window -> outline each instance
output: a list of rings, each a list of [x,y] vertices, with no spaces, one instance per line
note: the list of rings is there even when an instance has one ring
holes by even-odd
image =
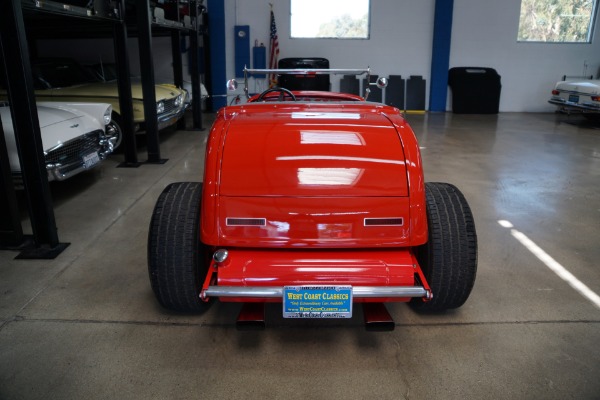
[[[518,41],[571,43],[590,43],[591,39],[598,0],[522,0],[518,36]]]
[[[369,22],[370,0],[291,0],[291,38],[327,38],[350,39],[369,39]]]

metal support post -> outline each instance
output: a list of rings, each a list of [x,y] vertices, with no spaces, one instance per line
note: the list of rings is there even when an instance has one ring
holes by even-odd
[[[190,56],[190,66],[193,102],[192,104],[193,128],[199,130],[203,130],[202,121],[202,95],[200,87],[200,74],[198,36],[200,32],[200,26],[199,21],[202,16],[198,14],[198,5],[197,1],[192,1],[190,10],[192,14],[191,16],[195,22],[194,28],[190,33],[190,44],[189,48]]]
[[[178,88],[183,88],[183,69],[182,65],[181,44],[181,35],[179,30],[171,30],[171,38],[172,60],[174,83]],[[185,117],[182,117],[177,124],[177,129],[185,129],[186,126]]]
[[[114,48],[117,71],[117,81],[119,97],[120,117],[119,123],[123,136],[122,146],[124,149],[124,162],[118,165],[119,167],[136,168],[141,164],[138,162],[133,111],[133,105],[129,62],[127,44],[127,29],[125,24],[124,7],[121,3],[121,22],[113,24],[113,32]]]
[[[7,78],[7,85],[16,142],[21,161],[23,180],[26,195],[33,234],[33,248],[24,250],[17,258],[40,258],[44,259],[55,258],[69,245],[59,241],[45,163],[43,146],[35,99],[32,72],[23,18],[21,0],[5,0],[0,2],[0,43],[3,59],[11,61],[5,64]]]
[[[150,5],[148,0],[136,0],[138,27],[138,33],[139,53],[141,69],[144,111],[148,158],[147,163],[164,164],[167,160],[161,159],[158,129],[156,96],[154,76],[153,57],[152,51]]]

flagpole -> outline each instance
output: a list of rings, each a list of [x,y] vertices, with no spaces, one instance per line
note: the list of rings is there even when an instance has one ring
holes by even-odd
[[[277,69],[278,65],[279,46],[278,39],[277,29],[273,9],[273,3],[269,3],[270,9],[270,48],[269,65],[269,69]],[[269,88],[275,87],[277,84],[277,74],[269,74],[268,77]]]

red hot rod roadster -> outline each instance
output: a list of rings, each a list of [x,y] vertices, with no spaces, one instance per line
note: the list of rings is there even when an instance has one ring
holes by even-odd
[[[356,304],[361,303],[367,327],[376,330],[393,329],[394,323],[384,306],[384,302],[408,302],[413,308],[423,310],[442,310],[460,307],[468,298],[475,280],[477,265],[477,240],[473,217],[465,198],[455,186],[444,183],[425,183],[418,143],[412,130],[397,108],[369,102],[358,96],[338,93],[292,91],[275,87],[251,98],[247,103],[225,107],[219,111],[208,138],[203,183],[173,183],[166,187],[158,199],[151,219],[148,243],[148,264],[151,286],[160,304],[169,309],[190,312],[206,310],[212,299],[245,303],[238,318],[238,326],[264,326],[264,306],[266,302],[280,302],[285,318],[350,318]],[[248,73],[366,73],[368,82],[369,70],[248,70]]]

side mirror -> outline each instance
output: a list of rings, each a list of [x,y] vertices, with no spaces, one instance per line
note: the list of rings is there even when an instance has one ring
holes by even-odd
[[[238,87],[238,82],[234,79],[230,79],[229,81],[228,79],[226,86],[228,91],[235,91]]]
[[[381,77],[377,79],[376,86],[380,89],[386,88],[388,84],[388,79],[384,77]]]

